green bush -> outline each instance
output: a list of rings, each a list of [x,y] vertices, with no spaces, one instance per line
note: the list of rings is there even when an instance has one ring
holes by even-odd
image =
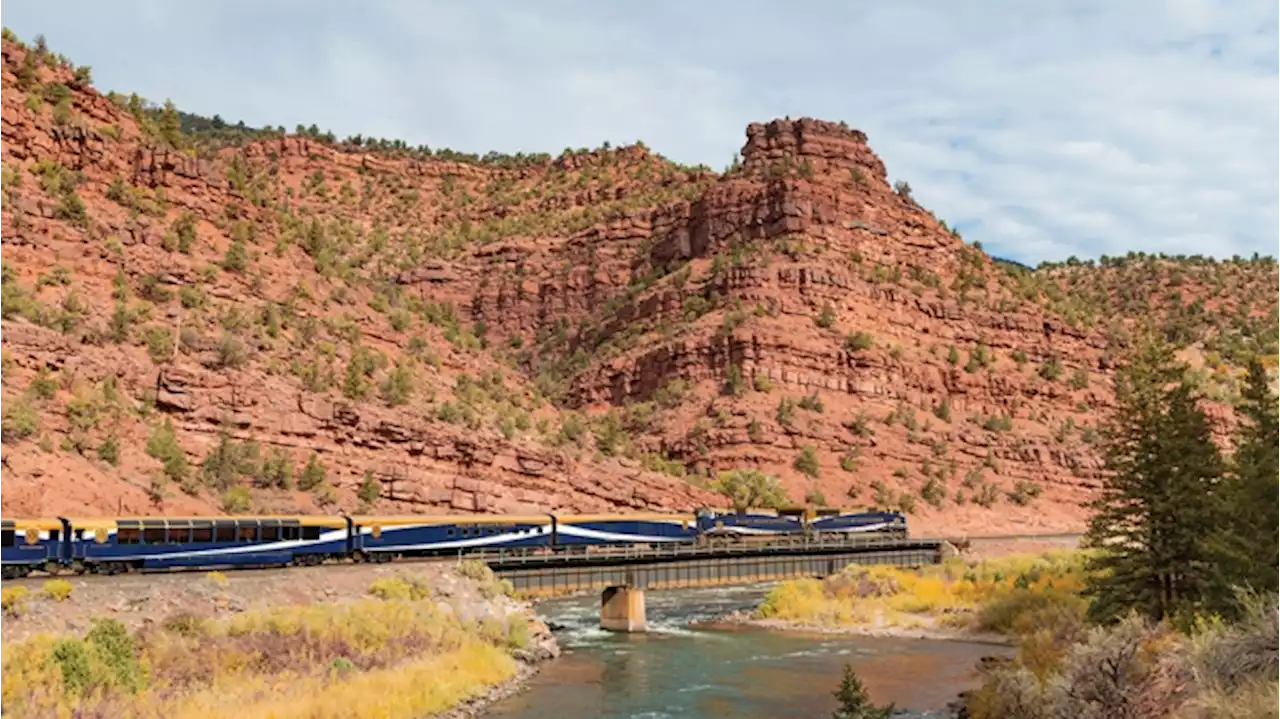
[[[844,348],[846,352],[852,353],[869,349],[873,346],[874,342],[872,335],[866,332],[859,331],[846,335],[844,342]]]
[[[299,476],[297,484],[298,489],[304,491],[312,491],[326,481],[326,471],[317,454],[313,452],[310,456],[307,464],[302,472]]]
[[[820,466],[818,457],[813,446],[809,445],[805,445],[802,449],[800,455],[793,461],[793,467],[798,471],[812,478],[817,478],[820,473]]]

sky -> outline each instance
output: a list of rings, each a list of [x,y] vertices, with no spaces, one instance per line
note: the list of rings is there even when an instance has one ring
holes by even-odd
[[[723,169],[742,147],[747,124],[784,116],[842,120],[866,133],[893,180],[909,181],[917,201],[996,255],[1029,263],[1141,251],[1214,255],[1277,255],[1280,183],[1280,8],[1274,0],[936,0],[761,2],[754,0],[454,0],[226,0],[218,3],[151,0],[10,0],[0,20],[26,41],[43,32],[52,49],[92,68],[96,86],[174,102],[183,110],[256,126],[314,124],[341,137],[360,134],[473,152],[542,152],[639,140],[673,160]]]

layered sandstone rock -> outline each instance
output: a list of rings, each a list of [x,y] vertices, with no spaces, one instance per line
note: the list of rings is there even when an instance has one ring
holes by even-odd
[[[748,126],[740,163],[722,175],[675,165],[639,146],[568,153],[549,161],[462,162],[293,136],[268,137],[212,151],[171,148],[157,128],[162,119],[77,85],[71,69],[43,61],[31,75],[26,47],[4,42],[4,405],[27,409],[26,427],[5,417],[5,514],[218,511],[233,486],[251,487],[252,509],[281,511],[494,512],[685,510],[719,501],[700,477],[742,466],[780,474],[793,499],[852,505],[912,503],[917,526],[947,531],[1075,528],[1100,474],[1094,428],[1111,403],[1110,377],[1119,347],[1099,326],[1067,321],[888,181],[884,166],[860,132],[817,119],[781,120]],[[199,468],[222,437],[292,457],[298,472],[312,454],[325,466],[327,490],[281,490],[248,471],[230,481]],[[167,418],[193,470],[185,484],[164,475],[147,442]],[[397,363],[406,367],[408,396],[394,397]],[[122,448],[114,465],[98,449],[112,437]]]

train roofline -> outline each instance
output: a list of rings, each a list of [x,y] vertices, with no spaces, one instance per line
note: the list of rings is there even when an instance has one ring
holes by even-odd
[[[376,524],[382,526],[425,525],[468,524],[530,524],[543,525],[552,523],[551,515],[546,514],[541,515],[377,515],[349,515],[352,521],[363,526]]]

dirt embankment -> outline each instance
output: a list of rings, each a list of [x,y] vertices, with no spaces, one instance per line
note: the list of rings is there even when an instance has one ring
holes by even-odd
[[[453,719],[477,715],[493,701],[513,693],[545,662],[560,653],[548,627],[534,616],[529,604],[511,597],[509,587],[477,563],[423,562],[410,564],[333,566],[302,568],[14,580],[5,582],[3,627],[6,682],[10,677],[9,657],[16,655],[14,672],[29,671],[21,656],[36,656],[45,637],[88,637],[89,656],[95,656],[92,634],[102,619],[116,619],[136,644],[140,662],[164,655],[166,643],[179,638],[211,647],[210,663],[241,649],[235,642],[249,638],[267,643],[261,653],[288,652],[270,644],[318,642],[327,622],[350,624],[357,638],[385,634],[382,654],[349,644],[330,659],[319,650],[316,671],[299,675],[317,681],[319,691],[333,690],[332,671],[350,671],[351,684],[404,664],[409,672],[436,656],[443,665],[453,661],[450,652],[482,644],[498,647],[511,656],[487,676],[495,680],[451,690],[456,699],[439,715]],[[153,709],[170,701],[178,717],[192,711],[190,696],[168,694],[173,685],[163,668],[147,680]],[[270,696],[276,684],[267,683],[266,698],[256,696],[253,712],[272,708],[257,705],[267,700],[293,709],[291,695]],[[18,696],[16,716],[33,715],[30,697]],[[395,647],[422,642],[424,637],[436,638],[417,652]],[[271,673],[254,668],[250,680],[270,680]],[[33,679],[25,676],[23,686],[40,685],[42,674]],[[404,630],[400,631],[395,612],[403,612]],[[6,692],[6,715],[12,699]]]

